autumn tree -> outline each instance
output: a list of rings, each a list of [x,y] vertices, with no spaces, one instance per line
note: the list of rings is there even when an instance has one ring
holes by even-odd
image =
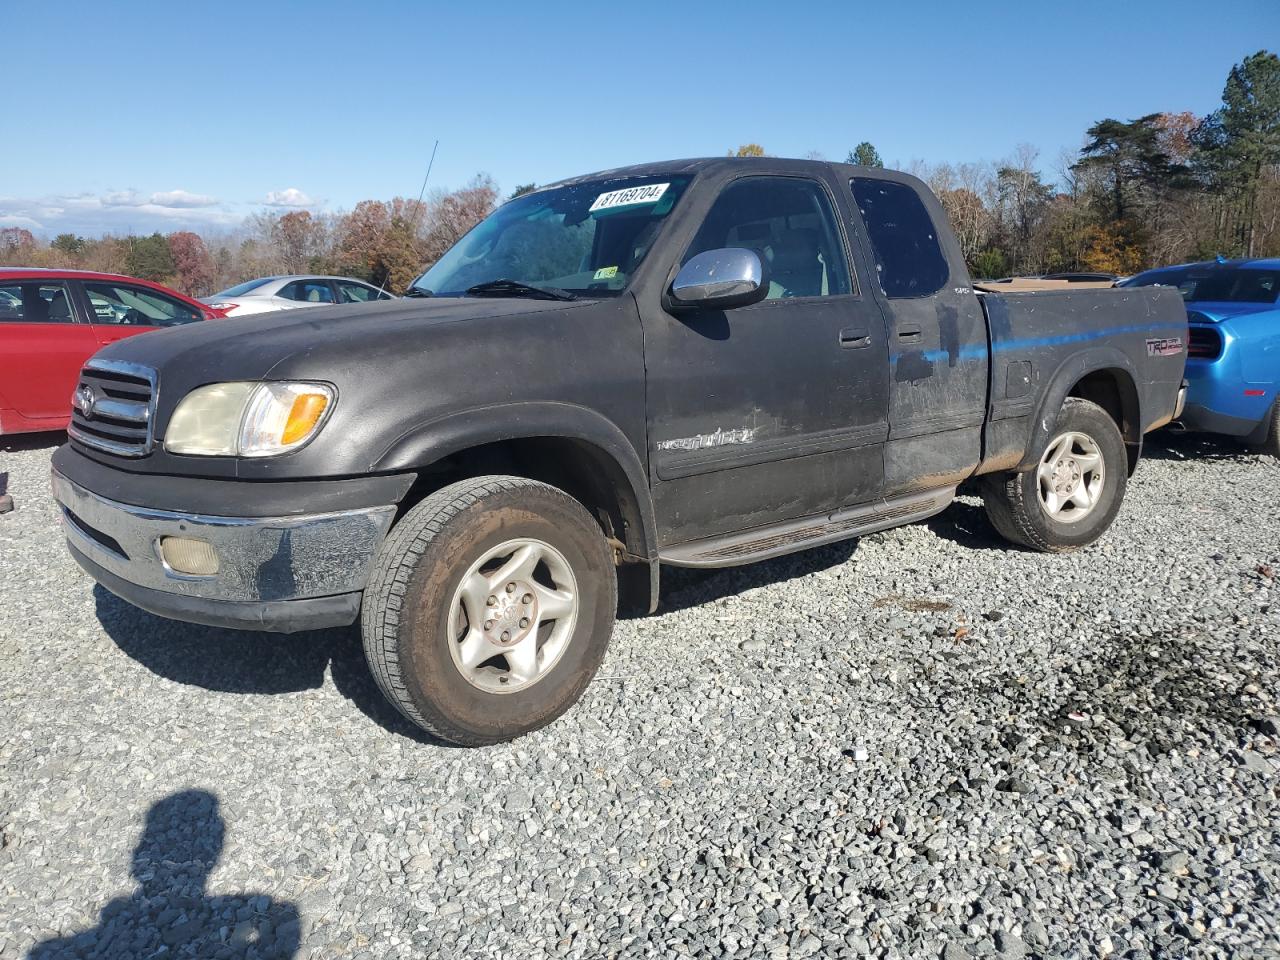
[[[741,145],[734,151],[729,151],[727,156],[736,157],[763,157],[766,155],[763,147],[756,143],[747,143]]]
[[[538,186],[531,182],[519,185],[505,198],[509,201],[534,191]]]
[[[325,240],[325,226],[307,210],[298,210],[285,213],[272,223],[269,236],[276,249],[284,272],[291,274],[302,273],[312,269],[312,263],[322,252]]]
[[[203,240],[191,231],[178,231],[168,235],[167,240],[174,266],[174,283],[179,290],[192,296],[204,296],[214,292],[215,264]]]

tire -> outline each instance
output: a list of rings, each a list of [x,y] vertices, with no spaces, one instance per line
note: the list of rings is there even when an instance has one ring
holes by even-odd
[[[1041,552],[1066,553],[1092,544],[1110,527],[1121,505],[1127,484],[1128,463],[1124,441],[1115,422],[1100,406],[1081,398],[1067,398],[1044,450],[1040,451],[1036,466],[1024,472],[984,476],[981,489],[987,514],[998,532],[1010,542]],[[1079,465],[1096,461],[1100,464],[1100,477],[1097,470]],[[1049,490],[1057,499],[1046,499],[1041,490]],[[1057,491],[1070,489],[1071,493],[1064,496]]]
[[[594,675],[607,649],[617,610],[616,576],[611,553],[601,530],[583,506],[560,489],[518,477],[488,476],[456,482],[427,497],[404,515],[381,546],[364,597],[361,621],[364,650],[373,676],[385,696],[409,721],[436,737],[468,747],[507,741],[549,724],[576,702]]]
[[[1267,434],[1258,447],[1259,452],[1280,458],[1280,402],[1276,402],[1273,406],[1268,417],[1269,426]]]

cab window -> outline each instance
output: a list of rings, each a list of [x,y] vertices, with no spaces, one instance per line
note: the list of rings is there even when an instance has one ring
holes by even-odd
[[[887,298],[912,298],[932,295],[945,286],[949,278],[949,267],[941,249],[935,226],[916,191],[906,184],[873,178],[852,178],[851,186],[873,248],[880,287]]]
[[[326,280],[298,280],[289,283],[282,287],[277,296],[295,301],[313,303],[334,303],[332,288]]]
[[[0,287],[0,322],[31,323],[68,323],[75,322],[68,291],[65,284],[34,281],[7,284]]]
[[[388,295],[376,289],[363,284],[345,281],[338,281],[336,285],[339,291],[341,301],[345,303],[357,303],[374,301],[382,299],[391,299]]]
[[[146,288],[112,283],[88,282],[83,285],[92,311],[91,322],[97,324],[111,324],[165,327],[175,326],[202,320],[203,316],[198,310],[177,299]]]
[[[766,300],[844,295],[852,292],[850,273],[834,211],[824,188],[818,183],[808,179],[766,176],[737,179],[721,190],[682,262],[700,253],[719,248],[742,248],[754,250],[764,263],[770,286]]]

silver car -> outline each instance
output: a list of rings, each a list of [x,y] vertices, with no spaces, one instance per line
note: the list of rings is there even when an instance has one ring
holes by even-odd
[[[289,275],[264,277],[245,282],[208,297],[201,298],[202,302],[224,310],[229,316],[338,303],[357,303],[393,299],[392,294],[365,282],[351,278],[313,275]]]

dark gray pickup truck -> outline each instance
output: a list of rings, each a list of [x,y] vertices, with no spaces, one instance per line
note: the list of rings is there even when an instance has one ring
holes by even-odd
[[[947,508],[961,482],[978,476],[994,526],[1011,541],[1041,551],[1087,546],[1112,524],[1147,432],[1175,417],[1185,358],[1186,313],[1176,291],[1153,288],[976,293],[938,202],[917,179],[893,172],[818,162],[757,158],[668,162],[607,171],[545,187],[501,206],[417,280],[407,299],[217,320],[128,339],[100,351],[82,371],[68,443],[55,454],[53,482],[73,556],[104,587],[141,608],[178,620],[280,632],[360,623],[371,669],[386,696],[416,725],[466,745],[496,742],[547,724],[574,703],[602,661],[619,604],[656,609],[661,564],[710,567],[742,564],[922,519]]]

